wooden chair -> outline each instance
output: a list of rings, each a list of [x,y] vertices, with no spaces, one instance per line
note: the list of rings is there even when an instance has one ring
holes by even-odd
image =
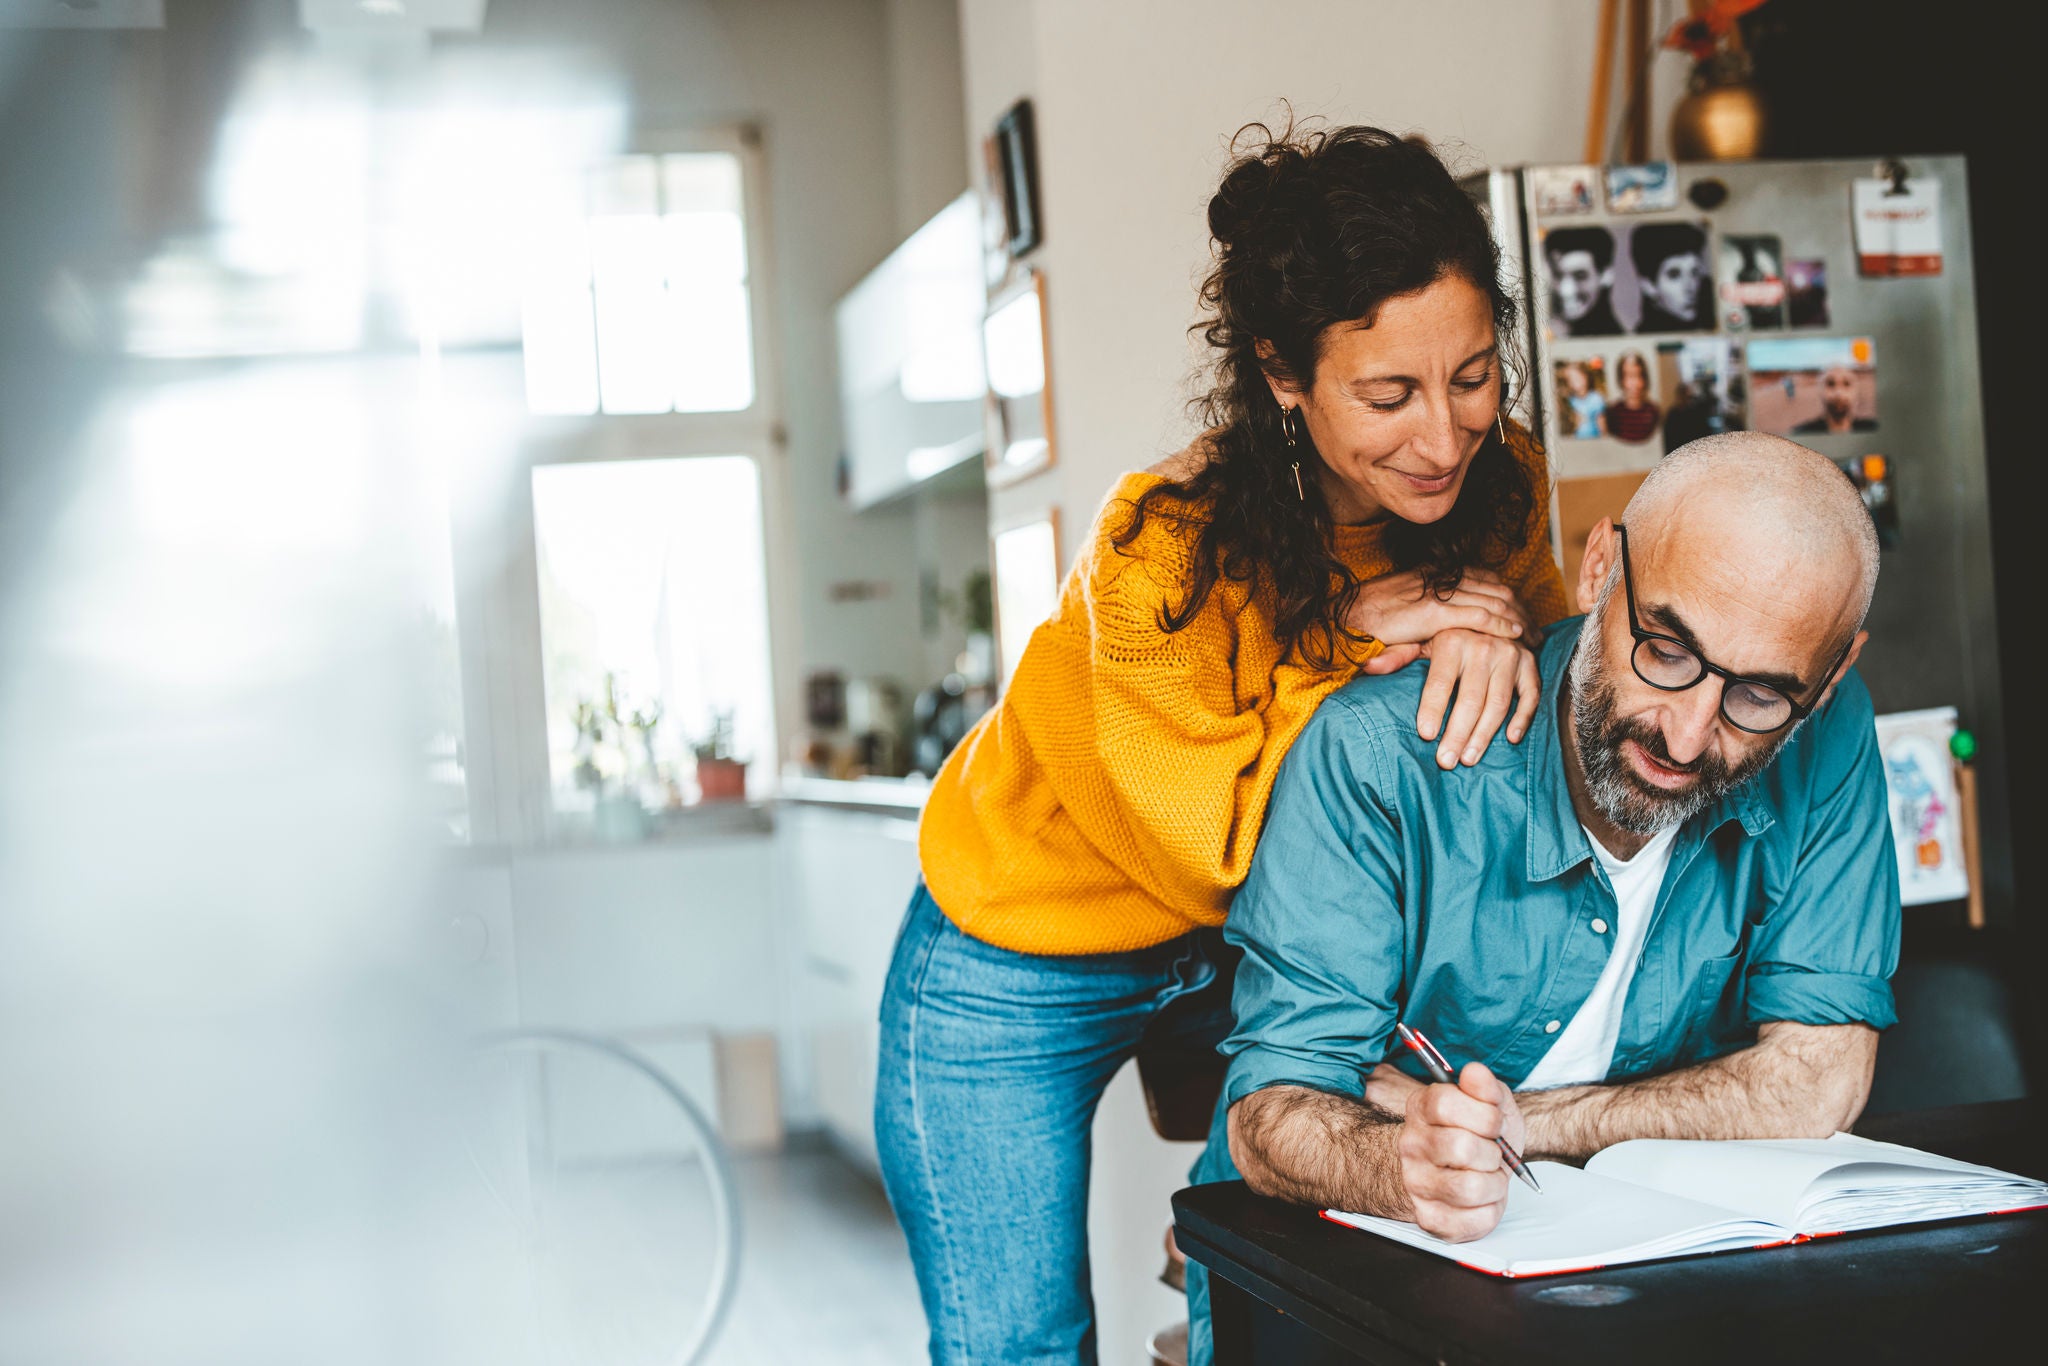
[[[1184,1142],[1206,1140],[1228,1062],[1214,1050],[1147,1044],[1140,1047],[1135,1058],[1152,1128],[1163,1140]]]

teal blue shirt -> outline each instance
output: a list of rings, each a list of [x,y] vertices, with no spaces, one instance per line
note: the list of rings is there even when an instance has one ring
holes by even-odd
[[[1357,680],[1325,701],[1283,762],[1250,873],[1231,908],[1225,936],[1241,948],[1225,1105],[1266,1086],[1295,1085],[1357,1096],[1383,1056],[1421,1073],[1391,1038],[1396,1018],[1417,1026],[1456,1064],[1478,1059],[1511,1085],[1527,1077],[1591,993],[1617,936],[1591,927],[1616,924],[1616,898],[1571,804],[1560,747],[1557,701],[1581,622],[1553,626],[1540,654],[1545,699],[1520,746],[1496,740],[1476,767],[1443,772],[1415,727],[1425,668]],[[1853,671],[1763,772],[1677,831],[1638,967],[1628,988],[1610,1081],[1676,1069],[1750,1045],[1761,1022],[1891,1025],[1901,906],[1870,695]]]

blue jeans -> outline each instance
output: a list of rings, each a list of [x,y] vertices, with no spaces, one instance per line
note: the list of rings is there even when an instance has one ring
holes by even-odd
[[[1096,1354],[1086,1228],[1092,1120],[1102,1092],[1142,1042],[1215,1045],[1229,1032],[1230,952],[1216,930],[1197,930],[1165,944],[1131,952],[1063,957],[1016,953],[978,941],[952,925],[920,882],[900,932],[882,1004],[876,1115],[877,1137],[887,1192],[906,1234],[931,1332],[933,1366],[1093,1366]]]

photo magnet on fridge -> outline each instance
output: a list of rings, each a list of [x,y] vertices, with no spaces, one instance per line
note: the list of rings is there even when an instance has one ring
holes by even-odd
[[[1532,168],[1528,173],[1535,216],[1543,218],[1591,214],[1595,209],[1600,176],[1598,169],[1591,165]]]
[[[1662,414],[1656,398],[1656,390],[1650,363],[1641,350],[1629,349],[1617,353],[1612,369],[1615,393],[1606,410],[1607,433],[1611,438],[1632,444],[1645,443],[1657,434]]]
[[[1746,381],[1736,360],[1735,344],[1728,338],[1716,337],[1660,342],[1657,348],[1658,380],[1667,403],[1663,428],[1663,447],[1665,454],[1699,437],[1745,428]]]
[[[1716,325],[1708,226],[1704,221],[1674,220],[1636,223],[1615,228],[1618,262],[1613,289],[1618,313],[1634,334],[1715,331]]]
[[[1581,440],[1608,438],[1632,444],[1648,443],[1657,433],[1662,417],[1653,369],[1644,352],[1630,347],[1611,357],[1597,355],[1555,360],[1552,373],[1559,404],[1557,430],[1564,439]]]
[[[1616,248],[1613,232],[1604,227],[1589,225],[1542,229],[1541,251],[1548,288],[1548,331],[1555,338],[1621,335],[1624,329],[1614,307]]]
[[[1593,357],[1556,361],[1554,365],[1555,391],[1558,397],[1558,430],[1565,439],[1590,440],[1608,435],[1607,416],[1609,405],[1607,367],[1604,357]]]
[[[1869,337],[1785,337],[1752,339],[1746,346],[1751,387],[1751,418],[1756,429],[1795,437],[1868,432],[1878,430],[1878,392],[1874,343]]]
[[[1786,290],[1781,244],[1777,236],[1722,234],[1720,246],[1720,293],[1731,329],[1776,330],[1784,326]]]
[[[1826,261],[1814,258],[1795,258],[1786,262],[1787,324],[1793,328],[1822,328],[1830,325]]]
[[[1670,212],[1677,209],[1679,201],[1677,178],[1674,165],[1669,160],[1638,165],[1608,166],[1606,173],[1608,211],[1614,213]]]

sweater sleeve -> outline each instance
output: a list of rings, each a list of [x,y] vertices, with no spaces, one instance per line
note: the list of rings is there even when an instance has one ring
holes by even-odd
[[[1521,597],[1540,626],[1547,627],[1574,612],[1551,545],[1551,485],[1547,459],[1541,445],[1520,424],[1508,429],[1510,449],[1529,475],[1534,497],[1522,544],[1514,550],[1503,569],[1502,577]]]
[[[1085,631],[1097,770],[1115,795],[1114,837],[1131,856],[1126,865],[1147,891],[1169,905],[1216,910],[1246,875],[1281,759],[1323,698],[1349,680],[1379,646],[1370,641],[1333,669],[1316,669],[1295,655],[1282,657],[1256,612],[1247,610],[1242,585],[1220,581],[1193,619],[1176,632],[1164,629],[1163,612],[1184,602],[1195,532],[1155,514],[1131,543],[1118,549],[1111,540],[1129,513],[1128,503],[1112,502],[1099,523],[1090,561],[1083,569],[1085,620],[1065,623]]]

